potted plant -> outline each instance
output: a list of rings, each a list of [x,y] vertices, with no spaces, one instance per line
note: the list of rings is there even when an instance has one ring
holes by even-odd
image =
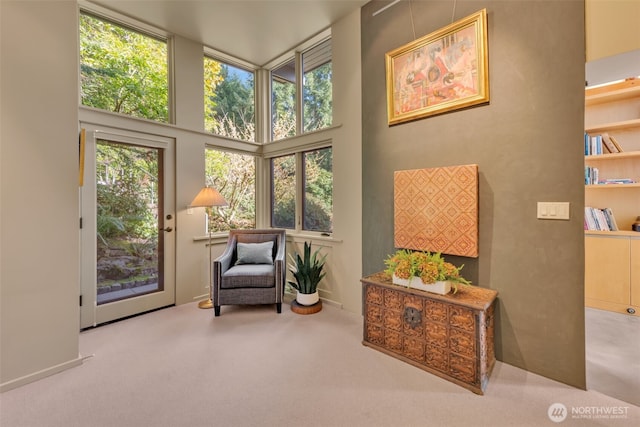
[[[450,292],[452,288],[456,294],[458,284],[470,285],[472,283],[461,276],[459,271],[465,266],[457,267],[450,263],[445,261],[442,257],[441,253],[433,253],[422,251],[412,251],[404,249],[397,251],[385,260],[385,264],[388,268],[384,271],[391,276],[392,283],[416,288],[439,294],[446,294]]]
[[[320,249],[317,249],[312,255],[310,243],[304,242],[303,258],[297,253],[293,256],[289,255],[291,262],[289,265],[289,270],[293,275],[296,281],[288,281],[288,284],[297,290],[296,300],[300,305],[309,306],[318,303],[319,299],[319,294],[317,288],[318,284],[326,274],[323,270],[327,254],[320,256],[319,253]]]

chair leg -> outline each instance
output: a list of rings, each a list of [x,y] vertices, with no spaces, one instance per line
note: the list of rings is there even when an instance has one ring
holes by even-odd
[[[220,306],[214,306],[214,312],[216,317],[220,316]]]
[[[281,313],[282,311],[282,303],[276,303],[276,305],[277,313]]]

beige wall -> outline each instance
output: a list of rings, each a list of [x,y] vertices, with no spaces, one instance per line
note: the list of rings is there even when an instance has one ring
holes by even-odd
[[[478,164],[480,177],[479,235],[479,255],[478,259],[450,257],[454,262],[465,265],[463,273],[476,284],[498,290],[496,342],[497,357],[507,363],[577,387],[585,388],[583,203],[584,196],[582,144],[584,115],[584,4],[576,1],[458,1],[455,6],[455,18],[460,19],[485,7],[488,13],[490,104],[394,126],[387,126],[384,54],[413,40],[411,17],[418,38],[451,23],[453,2],[427,1],[399,3],[377,16],[372,16],[378,5],[369,2],[362,10],[363,85],[363,144],[363,247],[364,274],[382,270],[384,260],[393,250],[393,171],[461,164]],[[572,209],[570,221],[544,221],[535,219],[537,201],[568,201]]]
[[[77,14],[75,2],[2,2],[0,6],[1,98],[0,132],[1,156],[0,195],[1,199],[0,334],[0,382],[2,389],[44,376],[78,363],[79,285],[78,108]]]
[[[588,62],[631,51],[640,49],[640,1],[636,0],[585,0],[585,17],[587,30],[586,39],[586,58]]]

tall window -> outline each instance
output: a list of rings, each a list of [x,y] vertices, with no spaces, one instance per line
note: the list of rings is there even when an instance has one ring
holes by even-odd
[[[272,140],[278,140],[296,135],[296,85],[295,60],[292,59],[271,72],[272,104]]]
[[[327,232],[332,232],[333,209],[332,204],[333,181],[332,166],[332,147],[303,152],[271,159],[271,223],[273,227],[293,229],[299,228],[306,231]],[[302,212],[298,213],[296,209],[296,198],[301,198]],[[296,218],[302,217],[301,224],[298,228]],[[296,164],[301,165],[299,173]]]
[[[321,149],[303,153],[304,177],[303,208],[303,230],[327,232],[332,231],[332,194],[333,186],[332,163],[332,147]]]
[[[205,129],[209,132],[236,139],[247,141],[255,141],[255,92],[254,73],[204,56]]]
[[[166,41],[135,31],[96,17],[82,13],[80,17],[80,54],[81,100],[82,105],[166,123],[169,119],[168,100],[169,87],[168,82],[168,62]]]
[[[295,229],[295,208],[296,186],[296,160],[295,155],[289,155],[271,159],[271,223],[273,227],[291,229]]]
[[[327,39],[305,51],[298,56],[299,60],[292,58],[283,64],[271,70],[271,86],[272,130],[271,139],[274,141],[297,135],[297,129],[301,129],[301,133],[305,133],[326,128],[332,126],[332,60],[331,39]],[[298,82],[296,70],[301,70],[302,82]],[[301,93],[301,105],[297,104],[297,93]]]
[[[256,162],[253,156],[228,152],[207,148],[205,152],[206,184],[218,190],[227,201],[228,206],[214,209],[214,213],[208,220],[208,230],[215,232],[243,228],[255,228],[255,168]]]
[[[331,51],[331,40],[329,39],[303,53],[302,58],[303,80],[303,128],[304,132],[309,132],[325,128],[330,127],[332,123],[332,74]]]

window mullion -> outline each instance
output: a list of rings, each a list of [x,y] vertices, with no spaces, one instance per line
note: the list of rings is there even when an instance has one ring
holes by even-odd
[[[296,89],[296,135],[303,135],[303,77],[302,56],[301,52],[297,51],[295,55]]]
[[[295,156],[296,162],[296,192],[295,211],[296,223],[295,230],[298,232],[302,231],[303,227],[302,223],[304,212],[303,214],[304,192],[304,181],[305,183],[304,174],[305,176],[303,153],[298,151]]]

